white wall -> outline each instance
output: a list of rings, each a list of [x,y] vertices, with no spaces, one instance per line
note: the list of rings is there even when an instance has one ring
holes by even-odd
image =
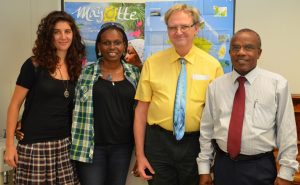
[[[300,31],[300,12],[299,10],[300,4],[299,0],[243,0],[236,0],[236,16],[235,26],[236,30],[247,27],[255,30],[261,35],[263,51],[259,64],[262,67],[281,74],[288,79],[290,85],[291,93],[300,94],[300,81],[297,73],[300,69],[300,61],[299,57],[300,49],[300,39],[299,35]],[[0,121],[0,135],[5,127],[6,113],[7,109],[15,84],[16,78],[19,72],[20,67],[27,57],[31,56],[31,51],[35,37],[37,26],[41,18],[51,11],[60,9],[61,0],[0,0],[0,23],[1,27],[0,32]],[[127,185],[142,185],[147,183],[129,177]],[[145,2],[145,0],[127,0],[131,2]]]
[[[291,92],[295,94],[300,94],[300,76],[299,78],[300,70],[300,26],[300,13],[299,9],[300,5],[300,0],[237,0],[236,1],[235,31],[245,27],[252,28],[260,34],[262,41],[262,47],[263,51],[260,59],[258,65],[264,68],[280,74],[287,78],[289,82]]]

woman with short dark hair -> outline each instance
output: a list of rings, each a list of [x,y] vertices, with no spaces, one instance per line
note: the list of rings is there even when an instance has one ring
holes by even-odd
[[[102,25],[97,37],[95,46],[96,50],[97,62],[86,66],[83,70],[77,84],[75,99],[75,106],[73,114],[72,137],[71,158],[76,161],[80,181],[82,185],[125,185],[133,147],[134,143],[133,136],[133,127],[134,107],[135,103],[134,96],[139,77],[139,69],[132,65],[125,62],[124,57],[126,53],[128,44],[127,38],[122,25],[114,22],[107,22]]]

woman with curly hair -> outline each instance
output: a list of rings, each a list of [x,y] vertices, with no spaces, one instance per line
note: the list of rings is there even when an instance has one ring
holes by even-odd
[[[75,83],[81,73],[82,60],[85,56],[85,47],[83,43],[78,29],[73,18],[68,14],[62,11],[53,11],[41,20],[37,32],[37,37],[33,50],[33,56],[26,60],[22,67],[16,82],[16,86],[8,109],[7,118],[7,134],[5,160],[7,164],[15,168],[15,184],[78,184],[78,180],[69,156],[70,140],[70,132],[72,120],[73,100],[75,88]],[[25,99],[24,110],[21,121],[24,136],[18,144],[16,149],[14,145],[14,135],[20,108],[23,103]]]

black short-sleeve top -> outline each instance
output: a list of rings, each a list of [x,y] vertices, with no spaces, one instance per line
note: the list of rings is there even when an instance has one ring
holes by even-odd
[[[34,66],[30,57],[22,66],[16,84],[25,88],[30,89],[25,100],[24,109],[21,122],[21,130],[24,134],[24,139],[19,143],[27,144],[62,139],[70,136],[71,123],[73,104],[75,86],[75,82],[68,80],[61,80],[53,78],[48,71],[49,70],[43,68]],[[67,99],[64,95],[66,88],[69,92],[69,96]]]

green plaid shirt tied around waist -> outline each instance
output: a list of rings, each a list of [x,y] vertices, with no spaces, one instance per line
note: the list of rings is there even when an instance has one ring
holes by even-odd
[[[73,120],[71,134],[72,134],[71,159],[83,162],[87,162],[91,163],[93,158],[94,146],[94,128],[93,105],[93,101],[92,92],[94,83],[98,80],[99,76],[101,76],[100,69],[99,61],[89,65],[84,68],[78,80],[77,85],[75,91],[75,106],[73,112]],[[122,61],[122,63],[124,70],[124,76],[134,87],[136,89],[138,82],[140,74],[138,68],[135,67]]]

